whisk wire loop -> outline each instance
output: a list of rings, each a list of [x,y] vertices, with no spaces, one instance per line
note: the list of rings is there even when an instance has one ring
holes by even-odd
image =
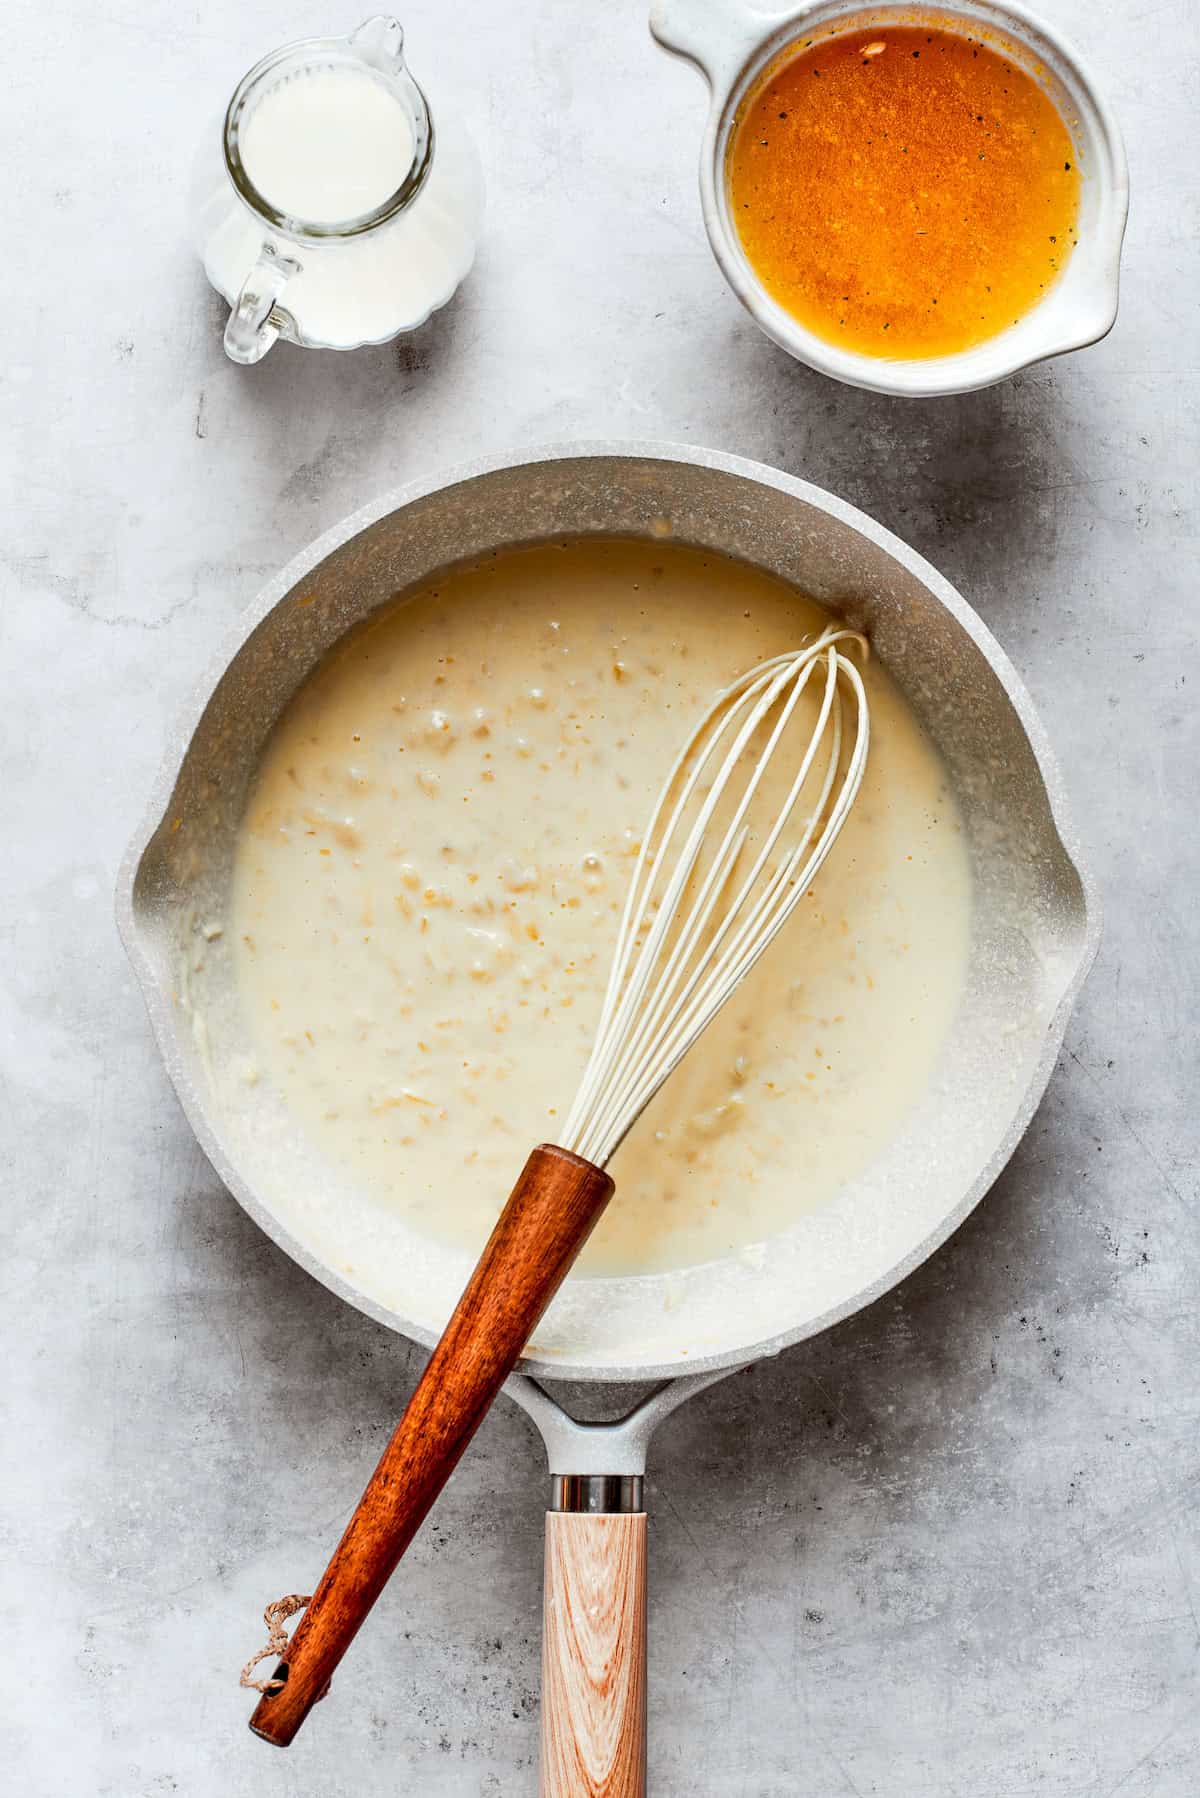
[[[761,663],[720,692],[680,752],[660,790],[638,849],[591,1056],[560,1142],[602,1166],[707,1025],[765,951],[810,887],[849,814],[865,769],[869,737],[868,707],[861,674],[841,644],[865,654],[865,639],[847,628],[829,627],[811,644]],[[769,769],[785,756],[784,740],[810,682],[820,668],[825,675],[807,745],[744,874],[738,866],[755,832],[752,819]],[[806,815],[799,827],[792,822],[803,801]],[[805,797],[813,780],[819,783],[814,799]]]

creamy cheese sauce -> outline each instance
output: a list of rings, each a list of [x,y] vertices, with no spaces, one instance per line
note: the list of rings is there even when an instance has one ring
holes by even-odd
[[[295,697],[270,741],[245,816],[236,858],[231,917],[238,987],[262,1069],[315,1147],[421,1233],[478,1251],[531,1146],[561,1129],[589,1052],[632,862],[658,786],[713,694],[741,671],[818,633],[828,616],[781,581],[720,556],[659,542],[584,541],[503,552],[413,592],[347,639]],[[580,1260],[593,1276],[693,1265],[762,1243],[851,1181],[891,1136],[927,1083],[954,1016],[966,972],[971,880],[959,814],[943,766],[888,674],[872,661],[865,670],[872,725],[869,765],[854,811],[808,899],[631,1132],[611,1164],[618,1192]]]

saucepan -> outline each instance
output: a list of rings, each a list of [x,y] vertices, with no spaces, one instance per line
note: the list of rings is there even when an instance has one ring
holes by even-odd
[[[235,630],[175,731],[147,816],[119,876],[118,919],[171,1078],[197,1136],[229,1190],[276,1243],[343,1299],[425,1346],[436,1341],[470,1270],[467,1257],[419,1236],[323,1159],[254,1068],[224,928],[237,827],[268,734],[296,689],[346,631],[438,569],[506,546],[592,534],[670,539],[728,554],[778,575],[865,630],[941,752],[961,808],[974,882],[966,988],[934,1076],[897,1135],[859,1178],[768,1246],[698,1266],[619,1279],[570,1276],[537,1330],[509,1390],[536,1420],[548,1445],[553,1507],[547,1524],[542,1771],[546,1795],[642,1792],[645,1760],[645,1522],[642,1480],[649,1432],[665,1412],[708,1381],[809,1337],[873,1301],[931,1254],[970,1212],[1009,1157],[1044,1090],[1099,936],[1097,899],[1067,820],[1060,776],[1028,695],[1007,657],[967,603],[920,557],[865,515],[806,483],[749,461],[685,447],[595,444],[481,462],[383,498],[322,538],[266,587]],[[635,1386],[643,1402],[619,1424],[577,1424],[558,1398],[598,1382]],[[280,1565],[279,1590],[294,1589],[304,1570]]]

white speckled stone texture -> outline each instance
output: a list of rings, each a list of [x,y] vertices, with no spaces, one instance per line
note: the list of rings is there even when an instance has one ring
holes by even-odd
[[[1107,938],[1046,1101],[1007,1174],[958,1236],[892,1297],[828,1336],[702,1394],[660,1431],[651,1465],[651,1792],[663,1798],[1193,1798],[1200,1755],[1200,1331],[1197,1324],[1197,464],[1197,38],[1190,0],[1135,7],[1040,0],[1087,52],[1126,126],[1134,192],[1121,320],[1102,346],[962,400],[903,404],[837,387],[789,362],[743,316],[709,260],[694,189],[701,83],[650,46],[641,2],[420,0],[405,13],[414,70],[463,102],[484,150],[491,188],[484,253],[461,298],[410,342],[345,358],[277,348],[257,371],[224,361],[221,315],[186,244],[184,197],[194,142],[245,66],[284,38],[352,26],[354,10],[247,0],[44,8],[14,0],[0,120],[8,193],[3,299],[2,755],[5,1417],[0,1765],[20,1798],[231,1798],[516,1795],[535,1791],[543,1471],[531,1425],[500,1404],[305,1732],[286,1756],[250,1738],[236,1670],[261,1639],[261,1605],[314,1579],[414,1379],[418,1352],[337,1302],[271,1248],[218,1185],[176,1110],[110,920],[114,868],[144,801],[168,717],[239,607],[290,553],[378,490],[472,454],[569,436],[644,436],[707,443],[777,463],[862,505],[928,555],[981,611],[1023,671],[1053,733],[1107,906]]]

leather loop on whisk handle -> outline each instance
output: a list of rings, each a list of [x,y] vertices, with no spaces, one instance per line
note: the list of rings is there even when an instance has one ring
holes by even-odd
[[[562,1148],[544,1144],[532,1152],[443,1335],[343,1535],[276,1672],[284,1685],[262,1697],[249,1723],[255,1734],[282,1747],[290,1744],[315,1701],[322,1696],[337,1665],[449,1477],[612,1194],[613,1181],[602,1169]]]

